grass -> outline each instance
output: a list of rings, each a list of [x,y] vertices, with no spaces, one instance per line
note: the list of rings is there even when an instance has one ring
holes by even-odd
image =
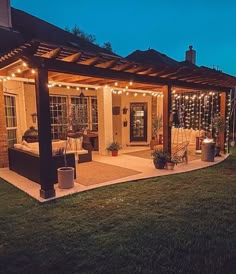
[[[175,175],[106,187],[70,196],[43,204],[39,203],[7,183],[0,179],[0,273],[202,273],[235,273],[236,263],[236,152],[225,161],[213,167],[189,173]]]

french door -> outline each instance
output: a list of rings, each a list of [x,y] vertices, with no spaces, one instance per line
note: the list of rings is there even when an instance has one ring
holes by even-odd
[[[130,103],[130,142],[142,141],[145,142],[147,141],[147,103]]]

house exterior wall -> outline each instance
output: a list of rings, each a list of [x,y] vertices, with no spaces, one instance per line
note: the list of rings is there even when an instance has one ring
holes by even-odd
[[[33,126],[37,128],[37,120],[34,124],[32,121],[32,117],[31,114],[37,112],[36,109],[36,96],[34,84],[24,84],[25,94],[25,102],[26,122],[26,128],[25,130],[31,126]],[[69,89],[62,87],[53,87],[49,89],[50,95],[66,96],[68,98],[67,102],[69,103],[71,95],[72,96],[77,96],[81,93],[75,89]],[[97,96],[97,91],[90,90],[88,91],[83,91],[83,93],[87,96]]]
[[[139,95],[135,96],[131,93],[127,96],[124,94],[121,95],[121,111],[124,107],[128,108],[128,111],[126,115],[121,114],[122,116],[122,121],[126,119],[128,123],[128,124],[127,128],[122,126],[121,130],[122,142],[122,146],[129,145],[131,145],[130,138],[130,103],[137,103],[142,102],[147,103],[148,108],[147,111],[147,144],[150,142],[151,138],[151,132],[152,118],[151,111],[152,113],[151,107],[152,101],[151,103],[152,98],[153,97],[148,95],[144,96],[143,97],[142,93],[138,93],[138,94]]]
[[[98,100],[98,116],[99,132],[98,130],[99,138],[99,153],[103,155],[107,155],[106,147],[113,141],[113,130],[112,109],[112,95],[111,88],[107,87],[104,87],[99,89],[97,98]]]
[[[152,101],[155,100],[155,113],[159,114],[162,113],[163,107],[163,97],[154,97],[150,95],[143,96],[142,92],[135,96],[133,92],[128,95],[124,93],[120,94],[112,94],[110,87],[104,87],[97,90],[83,90],[84,96],[97,96],[98,104],[99,144],[99,152],[102,154],[107,154],[106,148],[113,140],[118,142],[123,146],[134,144],[130,142],[130,103],[138,103],[142,102],[147,103],[147,140],[146,144],[149,144],[152,136],[152,118],[153,112]],[[34,124],[31,113],[36,113],[36,96],[34,84],[25,83],[11,80],[6,82],[2,88],[2,97],[1,95],[2,105],[4,104],[3,89],[5,94],[10,94],[16,96],[17,120],[17,142],[21,142],[23,134],[29,127],[33,126],[37,128],[37,120]],[[74,88],[68,89],[64,87],[52,87],[50,90],[50,95],[65,96],[67,97],[67,103],[70,103],[70,96],[78,96],[81,92]],[[1,140],[1,148],[6,150],[7,144],[5,113],[3,113],[1,120],[2,135]],[[119,115],[112,115],[112,106],[120,106],[120,111]],[[126,114],[123,113],[123,108],[127,108],[128,110]],[[122,123],[127,120],[127,126],[125,127]],[[4,108],[1,108],[2,112],[4,112]],[[3,160],[6,164],[7,159]]]
[[[119,115],[112,115],[113,121],[113,137],[114,141],[119,142],[121,145],[122,143],[122,113],[121,100],[121,96],[117,94],[113,94],[112,97],[113,108],[115,106],[116,106],[120,107],[120,111]]]
[[[4,107],[0,107],[0,167],[6,167],[8,166],[8,162],[7,145],[7,137],[6,124],[5,111]],[[0,82],[0,106],[4,106],[4,98],[3,87],[3,83]]]
[[[4,83],[4,94],[6,94],[15,96],[16,100],[16,108],[17,128],[17,141],[20,142],[25,130],[27,129],[26,111],[25,100],[25,95],[24,86],[23,82],[15,81],[8,81]]]

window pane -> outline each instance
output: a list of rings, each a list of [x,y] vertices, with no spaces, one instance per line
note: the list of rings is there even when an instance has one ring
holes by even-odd
[[[91,101],[91,105],[92,121],[92,131],[98,131],[98,116],[97,103],[97,99],[96,97],[92,97]]]
[[[84,98],[76,97],[72,97],[71,100],[70,114],[74,128],[75,131],[81,131],[89,127],[88,122],[88,97],[82,97]]]
[[[67,114],[66,97],[60,96],[50,96],[50,111],[51,127],[52,139],[64,139],[66,138],[67,120]]]

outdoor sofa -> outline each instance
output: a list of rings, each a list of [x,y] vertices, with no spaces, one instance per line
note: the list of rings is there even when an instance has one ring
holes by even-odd
[[[37,183],[40,183],[40,179],[39,172],[40,172],[39,165],[39,159],[38,142],[32,143],[28,143],[24,140],[21,144],[15,144],[13,148],[8,148],[9,162],[9,169]],[[75,167],[75,179],[76,177],[76,173],[75,162],[82,163],[92,161],[92,153],[91,144],[87,142],[83,142],[81,139],[81,148],[80,144],[76,144],[76,151],[72,144],[71,146],[67,146],[68,150],[66,152],[67,162],[67,166]],[[53,168],[52,177],[53,183],[57,183],[57,169],[64,166],[64,154],[58,154],[60,149],[65,147],[65,141],[61,140],[62,141],[52,142],[52,170]]]

